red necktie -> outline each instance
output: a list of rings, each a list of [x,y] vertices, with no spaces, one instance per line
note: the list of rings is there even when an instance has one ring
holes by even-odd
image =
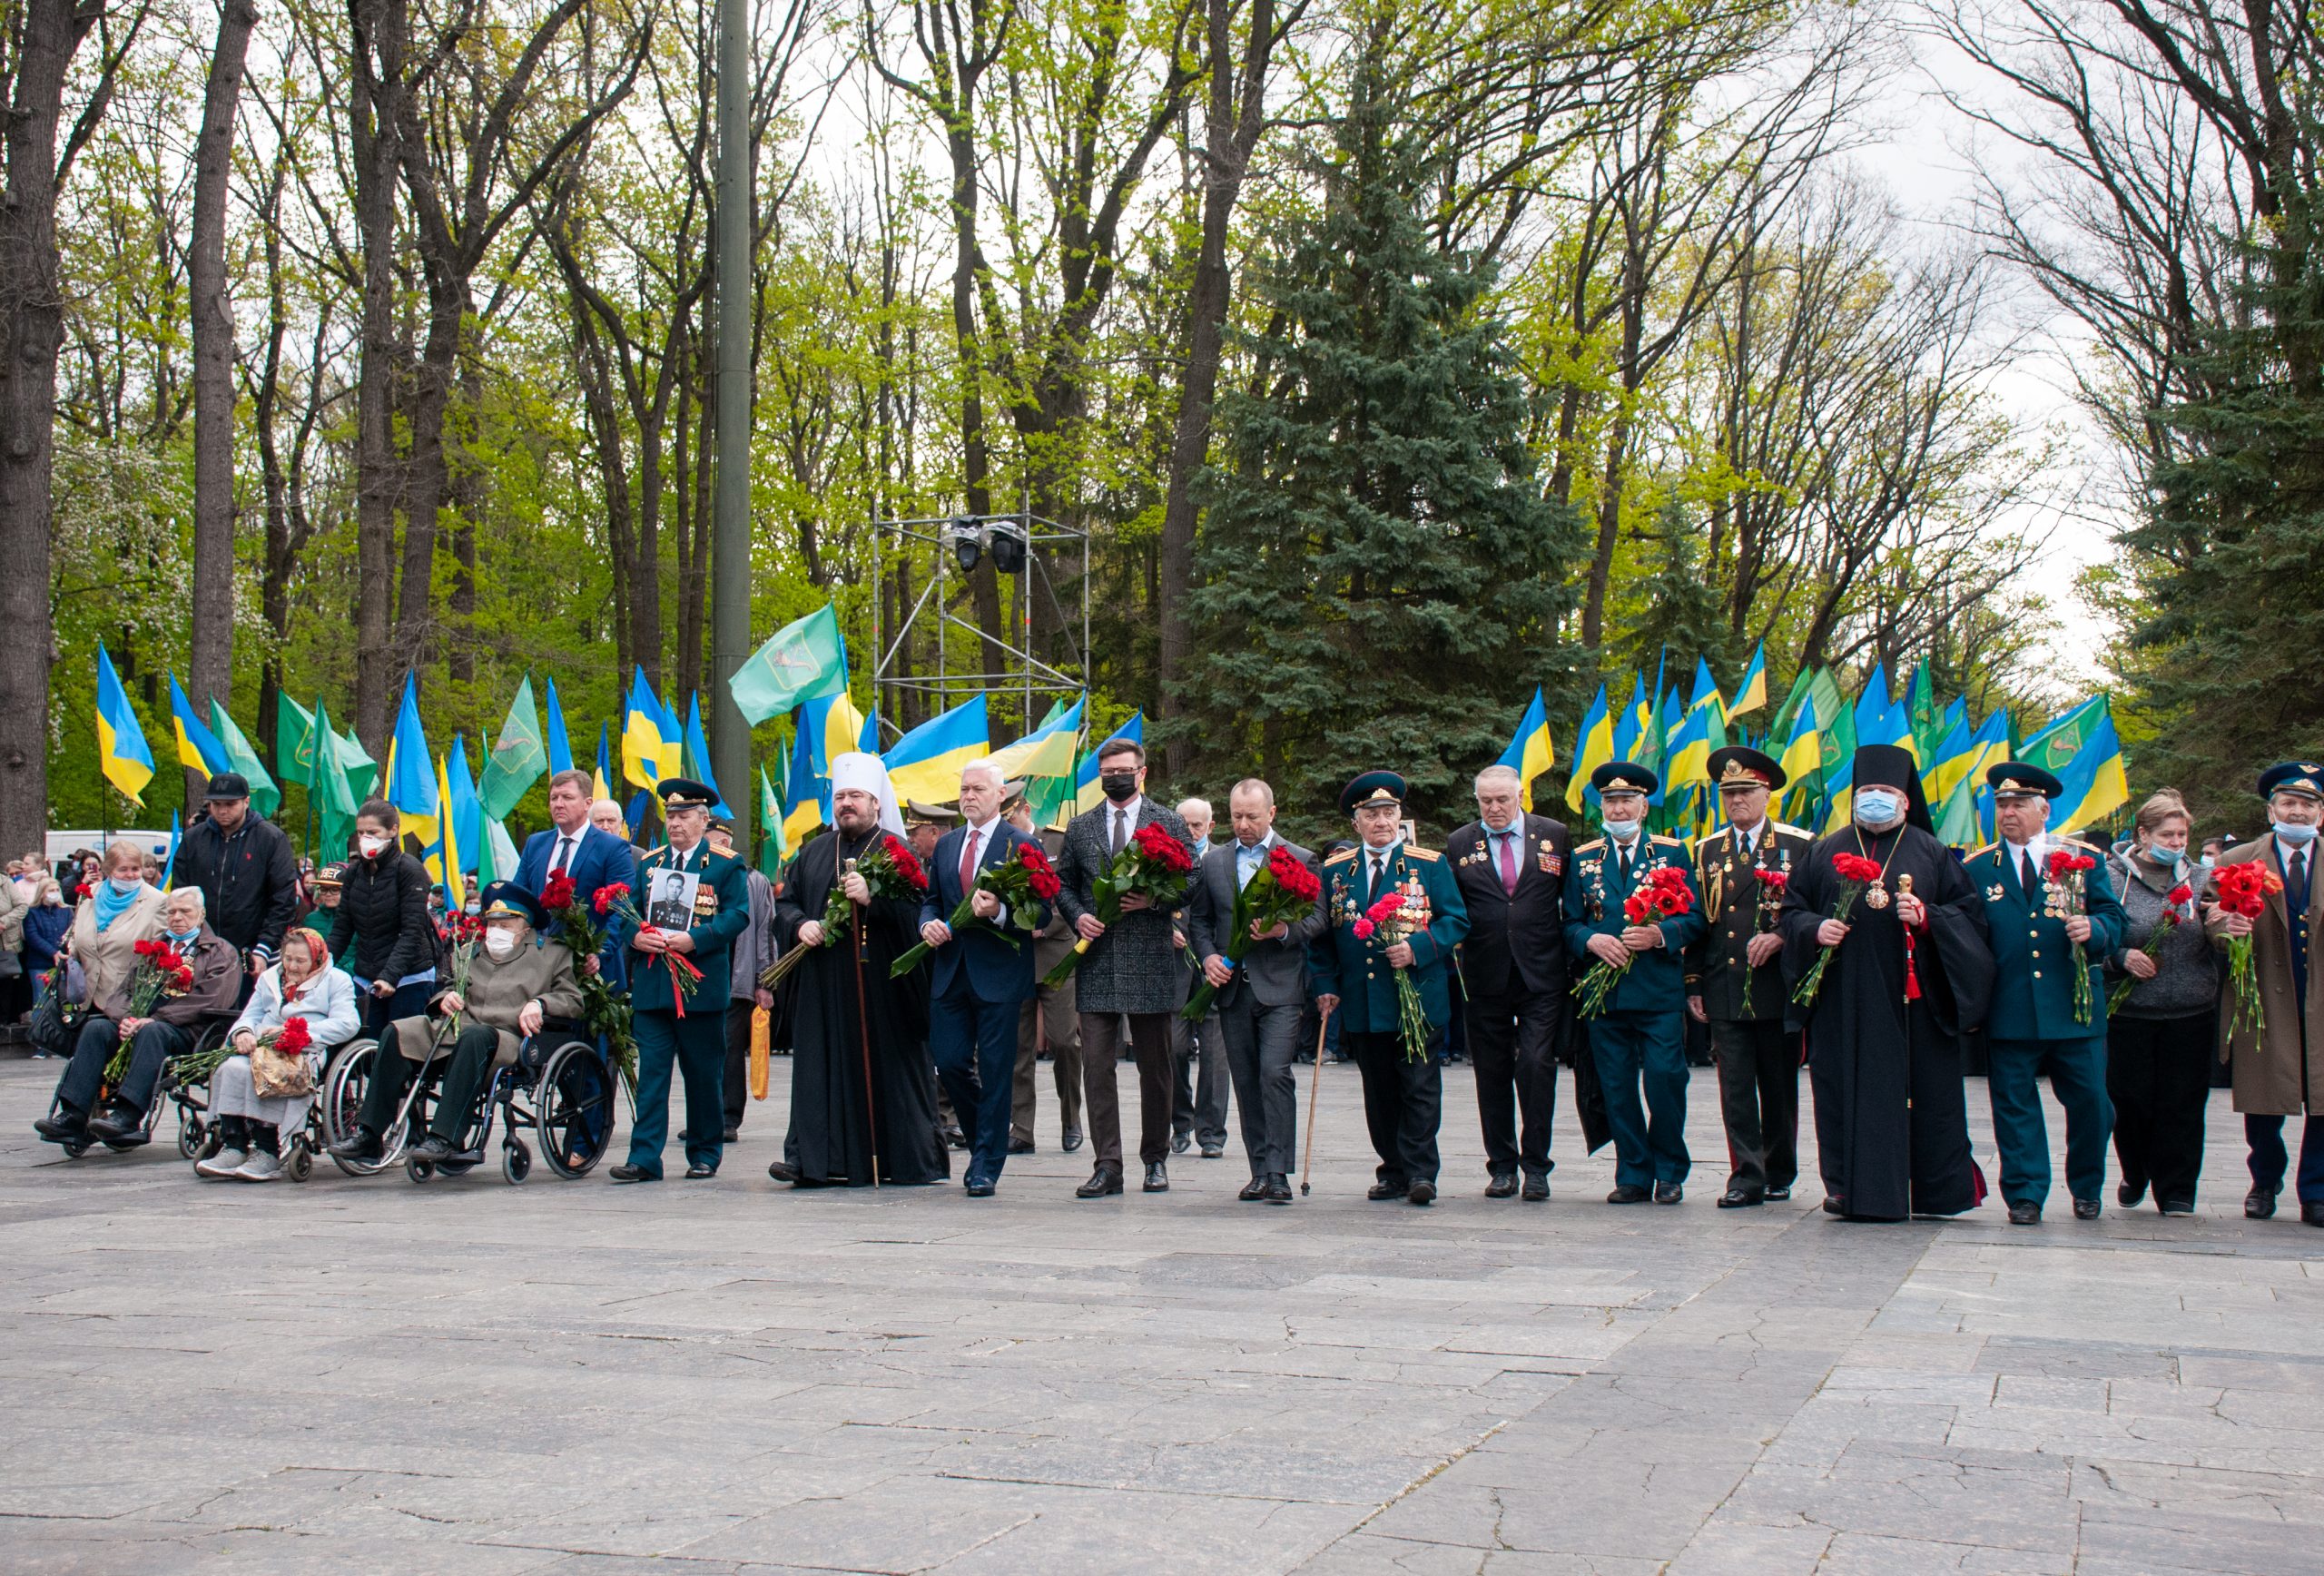
[[[962,856],[960,870],[960,885],[964,896],[971,891],[975,882],[977,872],[976,852],[978,834],[974,828],[965,828]]]
[[[1501,845],[1501,875],[1505,892],[1512,897],[1519,882],[1519,872],[1515,853],[1515,840],[1513,836],[1503,836],[1499,839]]]

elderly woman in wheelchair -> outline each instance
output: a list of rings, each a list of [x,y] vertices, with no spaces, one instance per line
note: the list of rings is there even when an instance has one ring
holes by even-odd
[[[332,1050],[354,1037],[359,1026],[352,980],[334,967],[321,937],[310,929],[294,928],[285,935],[280,960],[259,976],[249,1001],[226,1035],[233,1053],[219,1065],[210,1079],[207,1120],[217,1130],[218,1150],[195,1162],[196,1174],[208,1178],[270,1182],[281,1173],[284,1134],[302,1142],[320,1071]],[[304,1047],[284,1054],[286,1026],[295,1020],[303,1022]],[[300,1148],[296,1159],[301,1174],[310,1149]]]
[[[430,1074],[441,1072],[429,1132],[409,1149],[413,1160],[430,1164],[455,1154],[497,1069],[515,1063],[522,1045],[552,1019],[576,1019],[584,1006],[571,952],[561,941],[537,940],[549,918],[534,895],[505,881],[487,889],[482,901],[483,938],[462,989],[447,988],[435,994],[425,1016],[397,1019],[380,1039],[352,1129],[329,1147],[331,1156],[358,1168],[392,1162],[387,1143],[391,1134],[407,1130]]]

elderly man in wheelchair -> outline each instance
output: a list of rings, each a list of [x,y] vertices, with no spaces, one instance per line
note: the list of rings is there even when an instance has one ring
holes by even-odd
[[[217,1130],[218,1148],[195,1161],[196,1175],[210,1178],[268,1183],[282,1173],[284,1138],[302,1145],[320,1070],[332,1050],[353,1038],[360,1027],[350,978],[334,968],[320,934],[300,926],[286,933],[280,960],[257,978],[250,1001],[225,1036],[231,1051],[210,1076],[206,1121]],[[311,1150],[299,1149],[293,1175],[300,1177]],[[303,1022],[303,1030],[285,1033],[293,1019]],[[293,1034],[303,1039],[303,1046],[291,1047]]]
[[[462,989],[447,988],[435,994],[425,1016],[399,1019],[382,1035],[352,1130],[329,1147],[332,1157],[359,1167],[390,1162],[386,1139],[410,1118],[431,1075],[440,1071],[441,1082],[428,1134],[410,1148],[412,1160],[432,1164],[456,1153],[496,1069],[515,1062],[524,1042],[551,1020],[577,1019],[584,1006],[571,951],[560,941],[537,940],[550,919],[537,897],[511,882],[500,882],[482,894],[483,939]]]

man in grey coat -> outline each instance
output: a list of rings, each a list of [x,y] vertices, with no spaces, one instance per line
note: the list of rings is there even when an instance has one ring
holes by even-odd
[[[1090,947],[1075,976],[1083,1050],[1088,1132],[1095,1151],[1096,1168],[1076,1196],[1089,1198],[1122,1192],[1123,1162],[1118,1086],[1122,1018],[1127,1017],[1139,1079],[1141,1157],[1145,1192],[1166,1192],[1173,1087],[1169,1020],[1184,1000],[1170,913],[1183,900],[1183,891],[1158,903],[1135,894],[1125,898],[1118,921],[1109,927],[1096,915],[1095,882],[1141,828],[1158,823],[1183,843],[1188,842],[1187,829],[1176,813],[1144,797],[1145,752],[1137,742],[1117,737],[1099,747],[1099,782],[1106,801],[1069,822],[1059,863],[1059,907]]]
[[[1287,1176],[1295,1147],[1296,1088],[1293,1068],[1297,1029],[1305,1002],[1306,950],[1326,921],[1321,901],[1297,921],[1256,928],[1243,959],[1231,966],[1226,956],[1235,921],[1237,897],[1279,845],[1312,869],[1315,858],[1308,850],[1284,841],[1274,833],[1275,801],[1269,783],[1253,777],[1236,783],[1228,799],[1234,839],[1204,855],[1188,911],[1188,922],[1206,980],[1215,990],[1213,1022],[1218,1024],[1252,1176],[1239,1199],[1288,1205],[1293,1197]]]

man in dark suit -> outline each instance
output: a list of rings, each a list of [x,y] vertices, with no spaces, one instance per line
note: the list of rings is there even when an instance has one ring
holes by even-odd
[[[1467,1024],[1489,1174],[1487,1197],[1504,1198],[1518,1193],[1520,1167],[1525,1201],[1547,1201],[1556,1091],[1556,1053],[1566,1010],[1568,968],[1563,935],[1562,891],[1570,834],[1561,822],[1521,810],[1522,781],[1514,768],[1494,764],[1477,774],[1473,786],[1480,819],[1452,832],[1444,851],[1468,912],[1471,927],[1456,955],[1467,998]]]
[[[1787,1199],[1796,1176],[1800,1035],[1784,1026],[1789,995],[1784,985],[1777,917],[1791,875],[1802,866],[1815,841],[1806,831],[1773,821],[1768,813],[1771,793],[1785,787],[1787,777],[1778,762],[1758,750],[1731,745],[1711,753],[1708,763],[1728,826],[1697,842],[1693,854],[1696,883],[1703,896],[1706,930],[1686,954],[1688,1011],[1705,1026],[1717,1069],[1731,1169],[1719,1207],[1745,1207]]]
[[[932,949],[929,1049],[970,1148],[964,1182],[968,1197],[992,1197],[1009,1152],[1014,1064],[1019,1005],[1034,994],[1032,931],[1006,929],[1014,949],[981,925],[953,932],[947,920],[976,885],[979,872],[1015,860],[1019,845],[1032,841],[1000,815],[1005,791],[1001,775],[989,762],[976,761],[962,767],[959,802],[962,824],[939,839],[930,862],[931,886],[921,911],[921,936]],[[998,896],[976,890],[970,905],[977,919],[1008,924]]]
[[[1012,1098],[1010,1153],[1035,1153],[1038,1059],[1044,1049],[1049,1057],[1061,1121],[1061,1148],[1068,1155],[1081,1148],[1084,1078],[1074,981],[1069,976],[1059,987],[1038,983],[1034,994],[1019,1005],[1017,1057]],[[1046,976],[1071,949],[1073,931],[1059,912],[1053,909],[1049,921],[1037,932],[1032,951],[1037,980]],[[1053,862],[1062,855],[1063,832],[1035,831],[1029,804],[1019,788],[1004,811],[1004,818],[1028,837],[1038,841]]]
[[[635,852],[625,838],[604,832],[590,822],[591,778],[576,769],[555,773],[549,783],[548,803],[553,827],[531,835],[521,852],[513,883],[537,900],[551,875],[561,872],[570,876],[579,898],[586,903],[600,887],[618,882],[628,885],[642,906]],[[623,978],[623,950],[617,925],[607,924],[606,946],[594,960],[595,967],[618,986]],[[593,960],[578,960],[578,966],[591,969]]]
[[[1282,840],[1274,832],[1275,802],[1270,784],[1255,777],[1236,783],[1228,797],[1233,840],[1205,853],[1187,911],[1192,943],[1203,962],[1204,977],[1216,991],[1208,1021],[1218,1024],[1218,1044],[1203,1046],[1205,1058],[1222,1052],[1231,1074],[1251,1178],[1238,1197],[1287,1206],[1293,1199],[1287,1176],[1295,1148],[1296,1087],[1292,1063],[1305,997],[1306,950],[1326,923],[1321,899],[1297,921],[1254,930],[1243,958],[1231,964],[1226,957],[1239,895],[1279,847],[1312,869],[1310,851]]]
[[[1184,1000],[1170,913],[1183,900],[1183,889],[1157,902],[1135,894],[1124,899],[1120,918],[1109,928],[1096,913],[1095,882],[1139,829],[1158,823],[1183,844],[1188,842],[1187,829],[1176,813],[1144,797],[1145,752],[1137,741],[1116,738],[1100,746],[1098,770],[1105,802],[1070,822],[1059,867],[1061,909],[1090,948],[1076,973],[1089,1135],[1097,1161],[1091,1177],[1076,1191],[1084,1199],[1121,1193],[1123,1159],[1118,1085],[1122,1017],[1127,1016],[1139,1078],[1141,1156],[1145,1192],[1165,1192],[1174,1085],[1168,1022]]]
[[[1198,1025],[1178,1012],[1170,1019],[1174,1080],[1171,1151],[1180,1155],[1197,1143],[1203,1158],[1222,1158],[1226,1138],[1229,1073],[1216,1013],[1205,1014]],[[1176,811],[1187,828],[1191,845],[1198,865],[1211,850],[1215,815],[1208,800],[1191,796],[1177,803]],[[1174,918],[1174,937],[1189,966],[1180,976],[1187,995],[1191,995],[1203,953],[1194,946],[1189,911],[1182,909]],[[1198,875],[1188,889],[1189,906],[1201,882]]]

